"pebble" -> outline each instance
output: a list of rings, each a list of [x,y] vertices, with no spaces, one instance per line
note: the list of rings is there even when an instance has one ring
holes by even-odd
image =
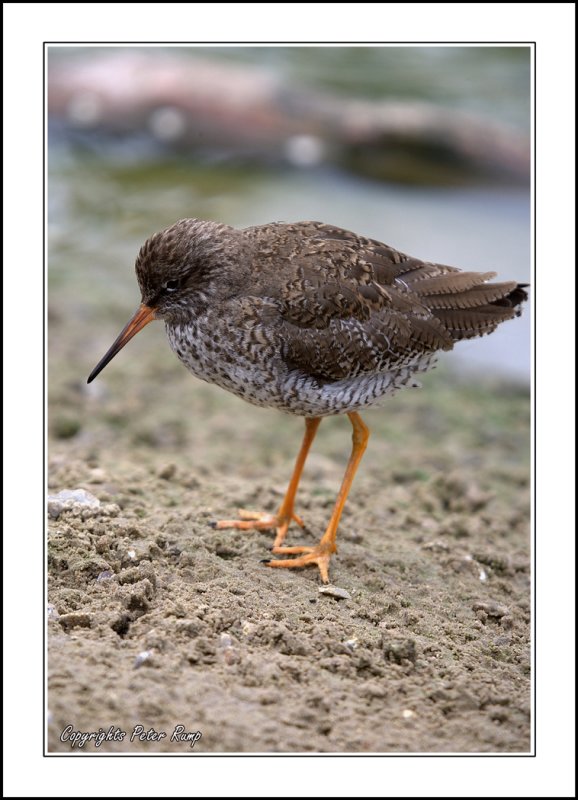
[[[48,603],[47,606],[47,615],[48,619],[57,620],[60,616],[56,608],[53,603]]]
[[[169,481],[176,475],[177,469],[176,465],[174,463],[170,463],[159,469],[158,476],[162,479]]]
[[[73,490],[63,490],[57,494],[47,496],[48,515],[53,519],[57,519],[65,508],[71,508],[76,505],[85,506],[92,508],[98,508],[100,505],[100,500],[89,492],[83,489],[77,489]]]
[[[151,658],[152,654],[151,649],[142,651],[136,656],[134,664],[134,669],[138,669]]]
[[[320,594],[328,595],[337,599],[351,599],[351,594],[347,590],[333,586],[330,585],[326,586],[320,586],[318,590]]]
[[[81,429],[81,422],[77,417],[63,415],[65,416],[57,416],[53,421],[53,430],[56,437],[60,439],[69,439],[76,435]]]
[[[107,476],[104,470],[100,468],[93,468],[90,473],[89,483],[102,484],[107,480]]]
[[[218,645],[222,652],[223,661],[228,665],[236,664],[239,660],[239,656],[233,645],[232,637],[227,632],[222,632],[219,641]]]
[[[82,612],[72,612],[60,616],[59,621],[61,626],[66,629],[71,629],[76,627],[91,628],[91,617],[88,613]]]
[[[482,612],[491,617],[498,618],[510,615],[510,610],[505,606],[503,606],[493,601],[487,602],[478,602],[473,604],[472,609],[477,612]]]
[[[416,644],[413,639],[394,639],[384,635],[382,642],[384,656],[386,660],[392,663],[401,664],[405,661],[409,661],[415,663],[417,657]]]
[[[430,550],[434,552],[446,552],[450,549],[447,543],[440,540],[434,540],[426,542],[422,545],[422,549],[426,550]]]
[[[50,495],[48,499],[49,499],[65,502],[70,501],[81,504],[87,504],[93,506],[100,506],[100,500],[89,492],[83,489],[76,489],[74,490],[63,490],[56,495]]]

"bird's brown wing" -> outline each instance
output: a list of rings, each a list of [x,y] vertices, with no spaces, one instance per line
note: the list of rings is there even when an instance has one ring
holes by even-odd
[[[479,336],[494,330],[498,324],[516,314],[515,305],[525,298],[525,293],[515,282],[487,283],[496,273],[465,272],[449,266],[424,262],[406,255],[384,244],[323,223],[309,222],[277,227],[287,250],[283,269],[286,276],[275,299],[280,312],[283,340],[283,355],[289,365],[326,380],[337,380],[362,374],[400,368],[438,350],[449,350],[457,340]]]

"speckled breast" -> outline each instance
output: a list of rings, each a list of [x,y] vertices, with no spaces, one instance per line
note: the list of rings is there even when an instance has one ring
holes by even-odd
[[[171,348],[182,362],[196,377],[220,387],[255,405],[274,408],[301,416],[325,416],[344,413],[382,404],[386,398],[404,387],[419,385],[413,376],[430,368],[434,360],[434,354],[423,355],[408,364],[377,373],[366,374],[334,381],[324,381],[296,369],[289,369],[273,345],[261,343],[250,347],[242,331],[203,320],[196,320],[184,325],[165,325]]]
[[[266,407],[279,407],[280,401],[275,363],[275,353],[272,347],[261,347],[259,354],[249,347],[242,333],[233,326],[224,325],[222,320],[193,319],[186,324],[166,325],[167,334],[171,348],[187,369],[200,379],[219,386],[253,404]]]

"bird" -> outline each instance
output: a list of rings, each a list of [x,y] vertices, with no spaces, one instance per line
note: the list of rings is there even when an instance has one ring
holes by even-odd
[[[328,584],[330,559],[337,550],[336,537],[341,515],[369,439],[369,430],[359,412],[378,405],[400,389],[417,384],[415,376],[432,368],[438,352],[451,350],[458,342],[491,333],[503,322],[520,315],[522,303],[528,299],[527,285],[513,281],[492,282],[497,273],[468,271],[411,257],[384,243],[330,224],[312,221],[276,222],[240,229],[215,221],[187,218],[151,236],[142,246],[134,264],[142,298],[139,308],[89,376],[89,384],[131,339],[153,320],[163,320],[171,349],[194,376],[220,387],[257,406],[273,408],[304,418],[305,432],[288,487],[277,513],[239,510],[239,518],[213,522],[216,529],[275,530],[271,556],[262,562],[273,568],[317,567],[322,582]],[[316,546],[286,546],[285,541],[291,523],[305,527],[295,510],[297,490],[306,459],[323,417],[347,414],[352,426],[352,449],[328,525]]]

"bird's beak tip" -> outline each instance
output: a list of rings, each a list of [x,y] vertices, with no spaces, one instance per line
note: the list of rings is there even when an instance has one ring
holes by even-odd
[[[104,368],[134,335],[156,318],[156,314],[155,309],[142,303],[132,318],[119,335],[113,344],[88,377],[87,384],[91,383]]]

